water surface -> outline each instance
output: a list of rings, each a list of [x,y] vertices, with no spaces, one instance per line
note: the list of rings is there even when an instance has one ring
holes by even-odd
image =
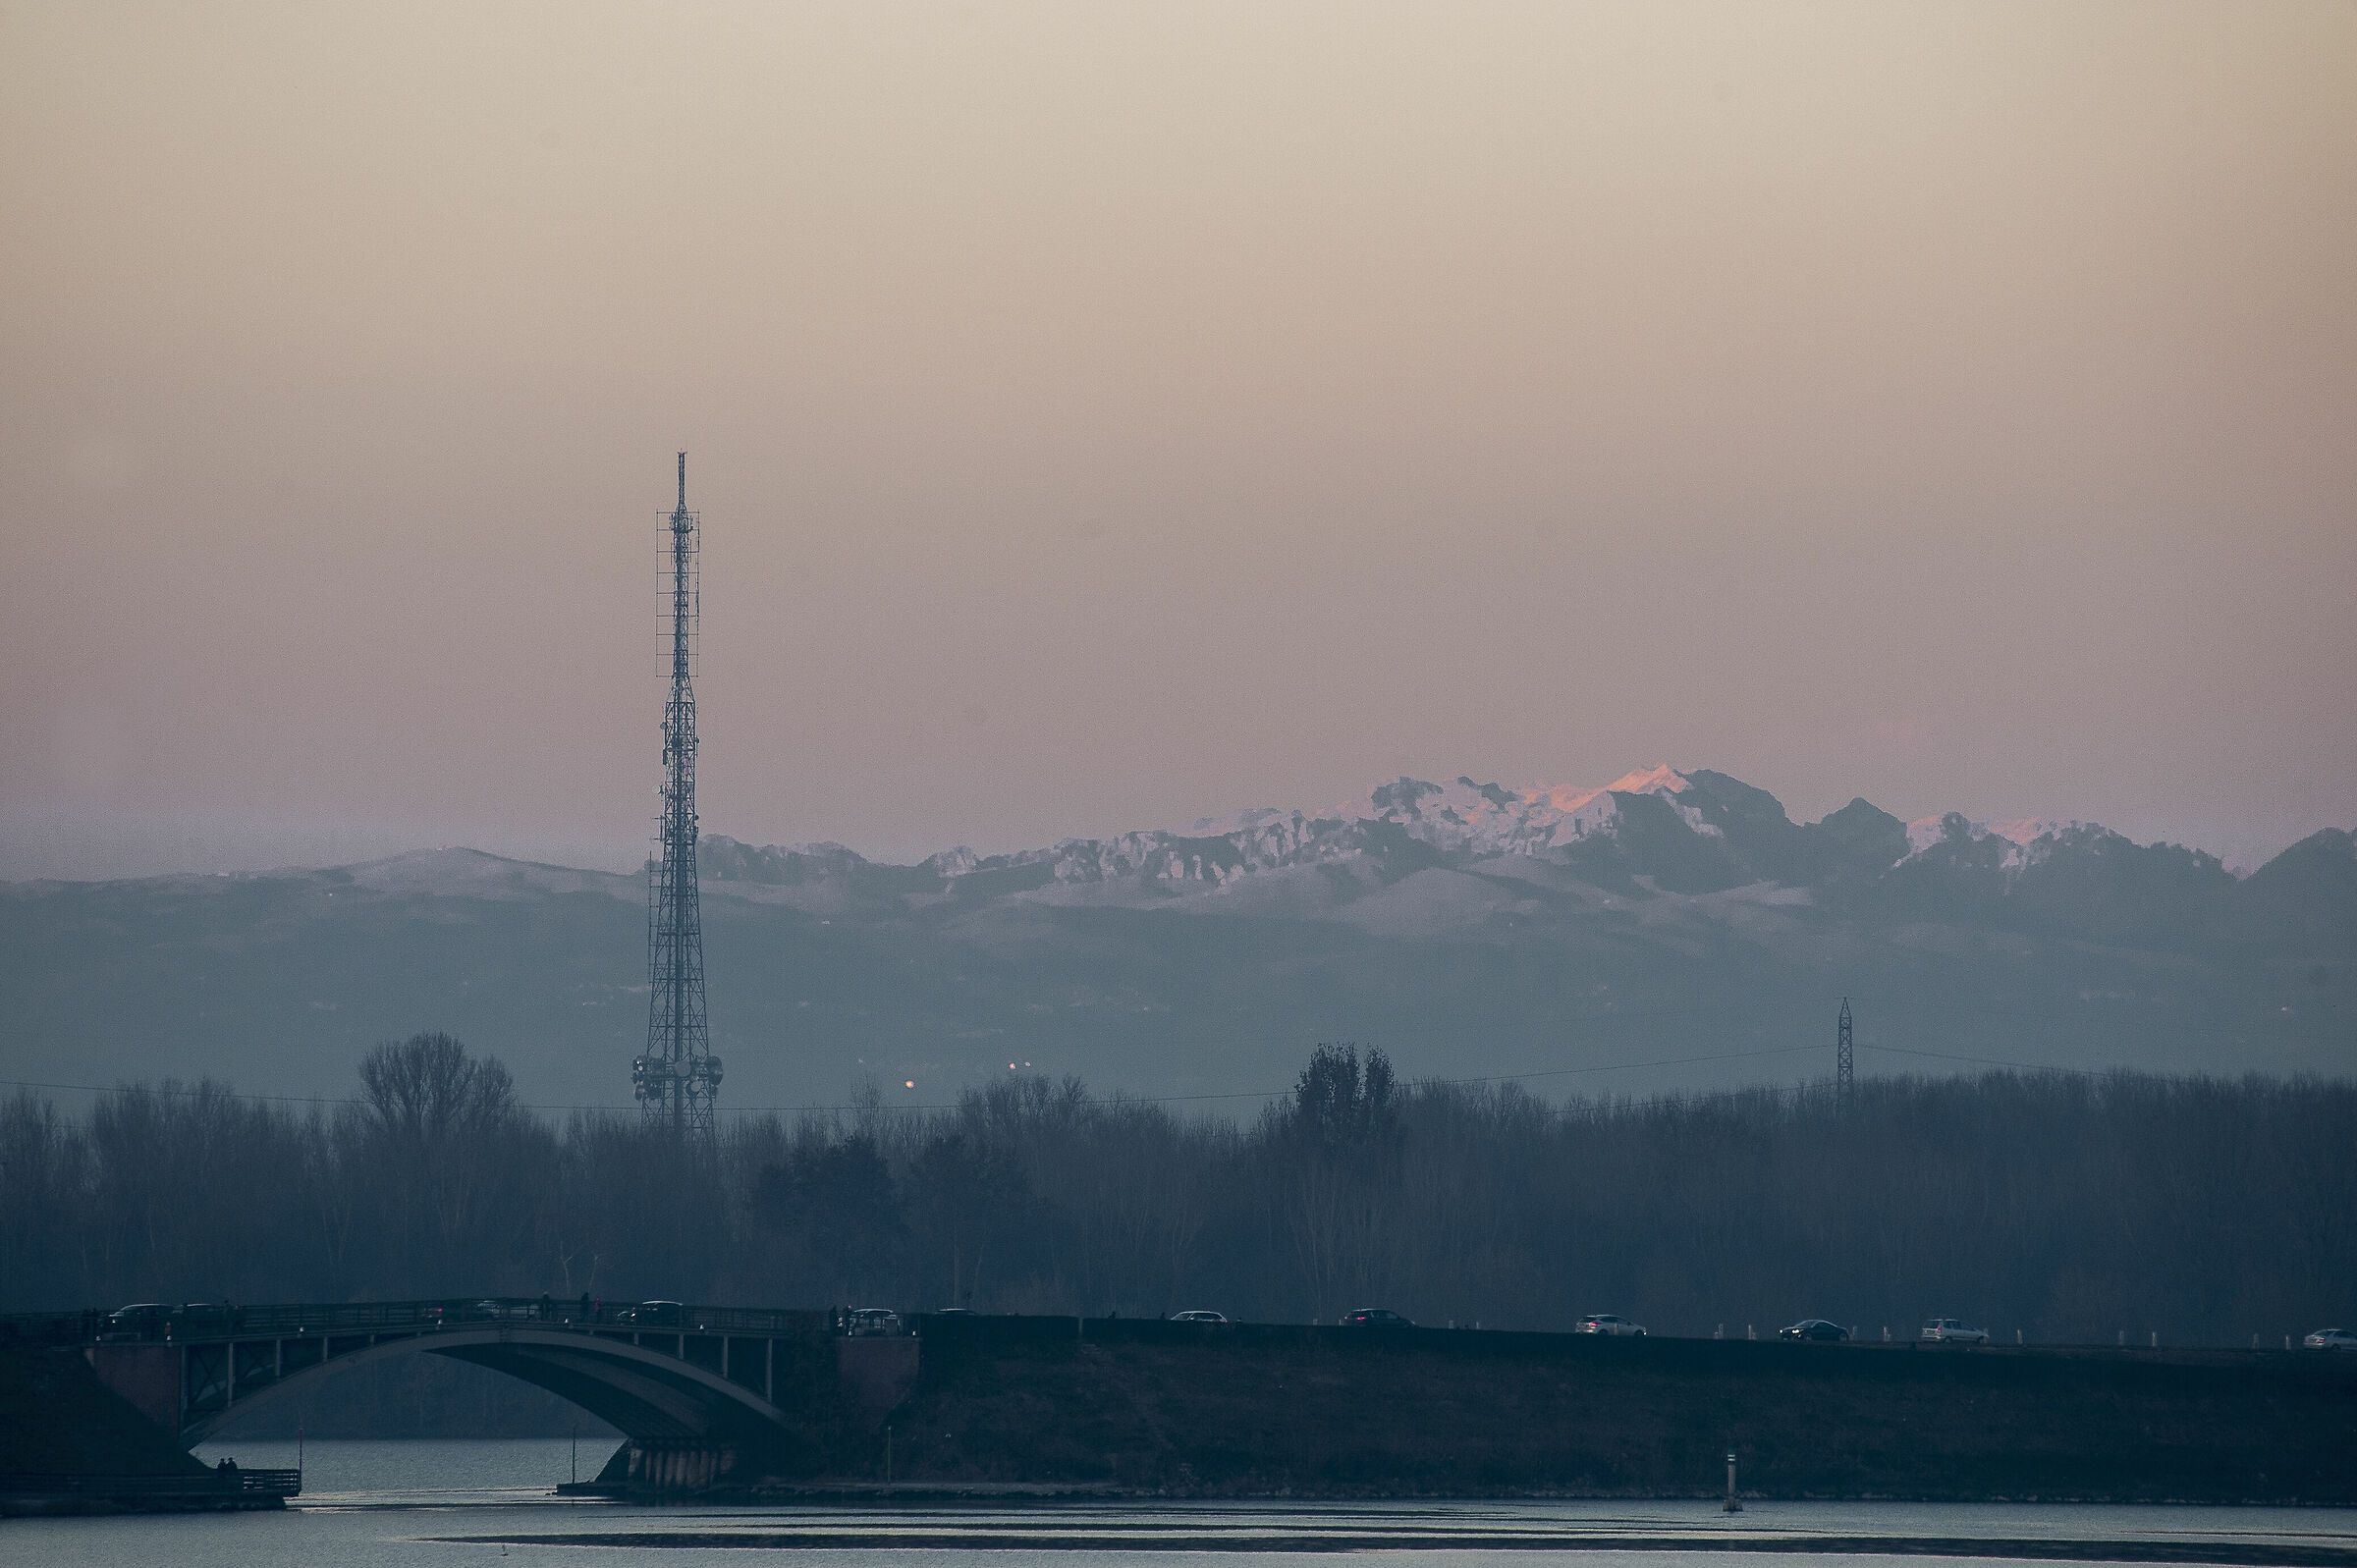
[[[1302,1551],[1383,1550],[1402,1568],[1523,1568],[1534,1551],[1581,1550],[1578,1568],[1692,1568],[1706,1560],[1747,1568],[1902,1568],[1938,1556],[1966,1567],[1996,1560],[2288,1560],[2357,1565],[2357,1510],[2064,1505],[1753,1502],[1733,1517],[1705,1502],[1543,1501],[1284,1504],[1075,1502],[1007,1505],[889,1503],[746,1507],[649,1507],[556,1497],[550,1488],[575,1474],[575,1445],[559,1438],[464,1441],[319,1441],[304,1443],[305,1493],[285,1513],[0,1521],[0,1564],[171,1564],[193,1568],[307,1568],[319,1564],[422,1568],[496,1562],[592,1568],[694,1568],[794,1558],[808,1568],[1143,1568],[1300,1564]],[[202,1446],[197,1456],[260,1467],[294,1464],[294,1443],[231,1442]],[[614,1447],[608,1438],[578,1445],[578,1474],[592,1478]]]

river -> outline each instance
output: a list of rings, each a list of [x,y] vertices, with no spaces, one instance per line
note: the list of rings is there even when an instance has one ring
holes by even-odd
[[[1731,1517],[1707,1502],[1537,1501],[1288,1504],[1069,1502],[1008,1506],[895,1504],[654,1508],[554,1497],[553,1485],[602,1468],[613,1442],[558,1439],[466,1441],[314,1441],[304,1444],[305,1492],[286,1513],[0,1521],[0,1564],[77,1565],[172,1564],[180,1568],[440,1568],[440,1564],[744,1566],[792,1550],[806,1568],[1085,1568],[1158,1558],[1174,1565],[1213,1550],[1226,1562],[1341,1549],[1383,1549],[1409,1559],[1400,1568],[1471,1568],[1521,1561],[1526,1551],[1580,1549],[1583,1568],[1688,1568],[1700,1557],[1775,1568],[1895,1568],[1924,1559],[2357,1563],[2357,1510],[2068,1505],[1755,1502]],[[250,1467],[293,1465],[294,1444],[237,1442],[198,1449],[207,1461],[228,1454]]]

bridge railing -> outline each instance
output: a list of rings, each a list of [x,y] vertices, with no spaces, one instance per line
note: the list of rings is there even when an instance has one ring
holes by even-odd
[[[461,1298],[336,1304],[192,1305],[127,1318],[104,1313],[14,1315],[0,1320],[0,1338],[51,1343],[132,1342],[174,1343],[364,1333],[430,1332],[453,1327],[509,1325],[592,1331],[635,1331],[768,1335],[825,1331],[827,1314],[814,1310],[735,1308],[666,1303],[630,1304],[534,1298]]]
[[[298,1469],[242,1469],[178,1475],[140,1475],[12,1473],[0,1475],[0,1491],[13,1494],[137,1496],[201,1496],[214,1493],[290,1496],[301,1493],[301,1471]]]

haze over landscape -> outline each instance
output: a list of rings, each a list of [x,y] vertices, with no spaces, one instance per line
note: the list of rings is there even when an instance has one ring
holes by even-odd
[[[1141,1094],[1282,1089],[1306,1041],[1365,1037],[1416,1073],[1489,1075],[1717,1055],[1608,1087],[1806,1076],[1840,994],[1860,997],[1867,1041],[1986,1060],[2338,1072],[2350,1066],[2346,833],[2357,826],[2357,14],[2342,6],[1806,6],[722,8],[14,7],[0,32],[0,407],[14,436],[0,460],[0,868],[7,893],[6,1072],[36,1083],[200,1072],[338,1094],[369,1043],[444,1026],[513,1062],[534,1101],[612,1104],[643,1014],[642,889],[664,679],[657,534],[677,447],[704,520],[700,792],[715,1034],[738,1105],[832,1102],[865,1079],[955,1087],[1025,1061]],[[329,867],[215,885],[174,877]]]
[[[729,1065],[731,1113],[838,1105],[865,1090],[931,1107],[1010,1076],[1063,1077],[1242,1115],[1286,1092],[1306,1039],[1363,1039],[1418,1079],[1518,1076],[1535,1092],[1604,1094],[1820,1078],[1830,1069],[1836,1000],[1858,997],[1863,1071],[1937,1074],[1998,1065],[2345,1074],[2357,1033],[2357,837],[2325,829],[2239,881],[2214,857],[2175,845],[2141,846],[2096,823],[1974,823],[1958,813],[1904,823],[1861,798],[1812,824],[1793,824],[1774,796],[1721,773],[1659,766],[1590,788],[1513,791],[1489,783],[1396,780],[1327,809],[1272,810],[988,857],[958,848],[907,866],[874,862],[838,843],[761,847],[711,835],[699,846],[714,1048]],[[627,1105],[621,1065],[646,1038],[645,880],[442,848],[321,872],[15,886],[0,895],[0,1009],[17,1021],[0,1072],[92,1084],[146,1071],[264,1079],[282,1092],[341,1097],[361,1054],[423,1018],[498,1052],[533,1103]]]

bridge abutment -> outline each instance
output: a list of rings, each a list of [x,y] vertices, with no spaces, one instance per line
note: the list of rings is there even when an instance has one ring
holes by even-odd
[[[101,1382],[167,1433],[178,1433],[181,1417],[181,1379],[180,1352],[174,1346],[100,1344],[84,1347],[83,1356]]]
[[[919,1369],[921,1341],[914,1337],[843,1338],[835,1341],[839,1392],[856,1409],[864,1424],[872,1430],[913,1390]]]

